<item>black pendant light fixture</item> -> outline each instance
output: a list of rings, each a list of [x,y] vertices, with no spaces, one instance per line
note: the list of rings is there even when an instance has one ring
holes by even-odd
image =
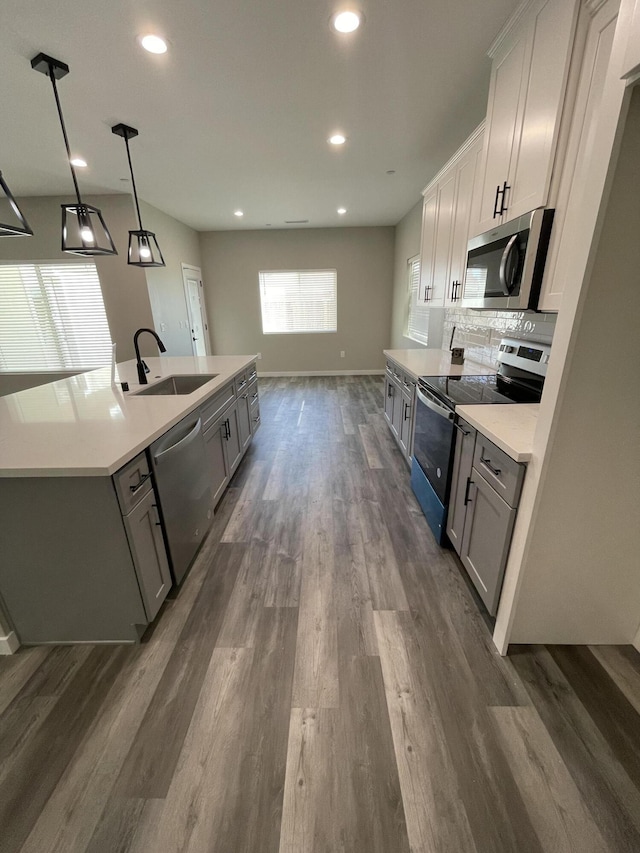
[[[158,244],[155,234],[143,228],[129,148],[129,139],[138,136],[138,130],[120,122],[111,128],[113,133],[124,138],[126,147],[129,167],[131,176],[132,188],[137,214],[139,230],[129,231],[128,264],[141,267],[162,267],[166,265]]]
[[[77,203],[62,204],[62,251],[69,253],[87,256],[116,255],[117,252],[100,210],[94,206],[83,203],[71,157],[71,153],[56,84],[56,80],[61,79],[69,73],[68,65],[43,53],[40,53],[31,60],[32,68],[49,77],[51,81],[75,190]]]
[[[0,236],[32,236],[33,232],[24,216],[20,210],[0,170],[0,190],[4,195],[5,199],[16,219],[16,224],[9,224],[0,222]],[[0,203],[4,202],[0,194]]]

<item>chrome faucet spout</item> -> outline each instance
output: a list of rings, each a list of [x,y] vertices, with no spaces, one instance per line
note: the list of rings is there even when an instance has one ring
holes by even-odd
[[[148,384],[146,376],[146,373],[149,372],[149,368],[142,359],[139,352],[138,337],[143,332],[148,332],[155,338],[158,348],[161,353],[166,352],[166,348],[158,335],[153,329],[144,327],[137,330],[134,335],[134,348],[136,356],[138,377],[139,384]]]

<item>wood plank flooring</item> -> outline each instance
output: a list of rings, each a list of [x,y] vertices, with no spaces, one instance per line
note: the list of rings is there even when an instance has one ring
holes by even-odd
[[[211,533],[179,594],[168,602],[138,647],[83,646],[22,649],[17,655],[0,659],[0,852],[11,853],[464,853],[636,853],[640,850],[640,656],[630,647],[517,647],[508,658],[500,658],[454,555],[437,547],[411,492],[408,473],[382,416],[382,380],[378,376],[261,380],[261,429],[217,510]]]

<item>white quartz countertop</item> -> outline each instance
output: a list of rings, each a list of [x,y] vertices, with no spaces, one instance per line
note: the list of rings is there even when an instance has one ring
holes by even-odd
[[[466,359],[462,365],[451,364],[451,354],[449,350],[435,349],[392,349],[383,351],[385,356],[395,362],[398,366],[412,375],[415,380],[422,376],[449,376],[472,375],[495,375],[496,370],[476,362]]]
[[[531,459],[533,442],[540,404],[517,404],[471,405],[456,406],[456,413],[517,462],[527,462]]]
[[[102,368],[0,398],[0,477],[80,476],[110,475],[192,411],[256,359],[256,355],[144,358],[150,369],[148,384],[171,374],[218,374],[192,393],[185,395],[137,396],[131,393],[139,389],[135,359],[117,365],[116,385],[112,387],[110,367]],[[130,391],[124,394],[119,386],[122,381],[129,381]]]

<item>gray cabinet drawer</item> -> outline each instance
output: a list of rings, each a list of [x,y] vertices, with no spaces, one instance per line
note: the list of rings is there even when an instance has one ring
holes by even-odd
[[[478,432],[476,442],[473,465],[477,470],[509,506],[516,507],[518,503],[525,471],[525,466],[515,461],[480,433]]]
[[[152,486],[150,471],[146,454],[142,452],[115,473],[113,479],[122,515],[127,515],[139,501],[151,490]]]
[[[258,376],[257,371],[256,365],[254,362],[247,370],[247,378],[249,383],[255,382]]]
[[[239,396],[245,392],[247,388],[248,382],[248,372],[243,372],[236,376],[234,381],[235,385],[236,396]]]
[[[203,431],[233,402],[235,398],[234,382],[231,382],[202,405],[200,409],[200,414],[202,421]]]

